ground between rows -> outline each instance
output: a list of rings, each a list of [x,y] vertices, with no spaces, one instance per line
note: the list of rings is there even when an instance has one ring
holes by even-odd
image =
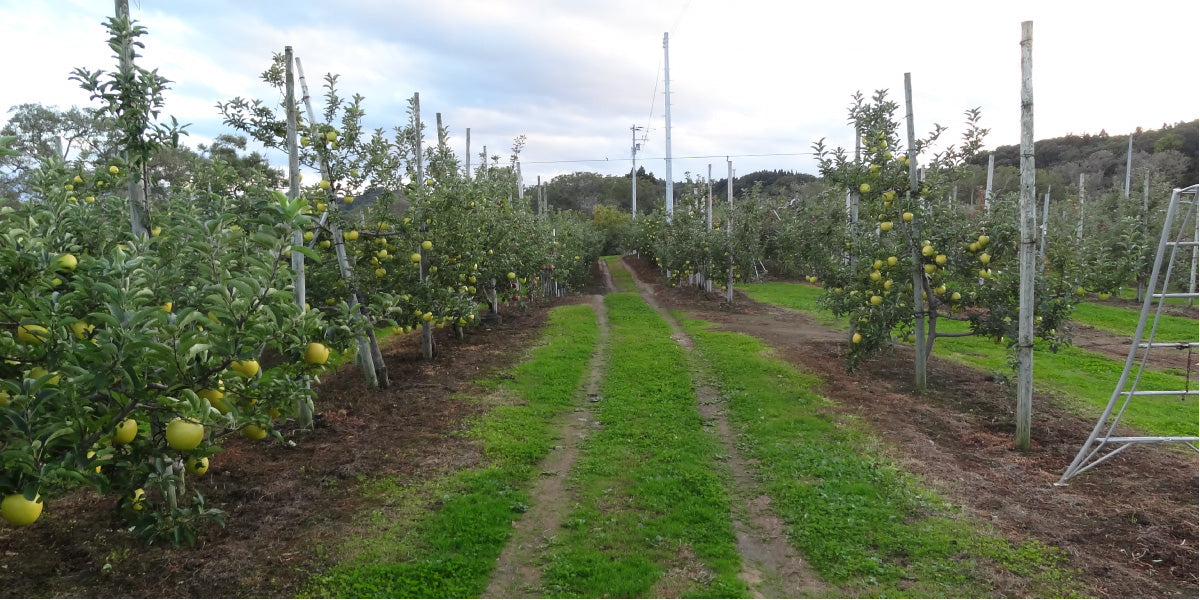
[[[856,373],[846,374],[843,361],[848,346],[847,333],[823,326],[803,313],[753,302],[740,293],[731,307],[718,295],[658,285],[653,296],[663,307],[686,311],[689,316],[719,324],[721,329],[755,336],[776,349],[779,357],[823,379],[822,394],[836,402],[839,409],[866,421],[891,449],[892,459],[978,518],[1015,540],[1034,538],[1064,550],[1085,584],[1101,597],[1197,597],[1197,453],[1160,446],[1134,449],[1073,480],[1067,488],[1053,486],[1095,425],[1095,417],[1081,416],[1058,406],[1053,398],[1034,394],[1033,450],[1023,453],[1014,449],[1014,392],[989,374],[933,357],[928,375],[930,390],[921,396],[913,393],[911,348],[899,347],[896,353],[871,360]],[[626,259],[643,280],[659,281],[659,273],[644,261]]]

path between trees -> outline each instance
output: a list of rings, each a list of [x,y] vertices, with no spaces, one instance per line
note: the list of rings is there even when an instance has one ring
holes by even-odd
[[[588,296],[588,303],[595,309],[601,332],[596,352],[591,359],[581,397],[573,411],[560,418],[562,444],[556,447],[539,468],[542,476],[531,491],[532,506],[515,525],[514,534],[500,556],[484,598],[538,597],[541,590],[541,571],[538,566],[539,556],[555,535],[571,505],[567,477],[589,432],[600,424],[594,421],[589,405],[602,401],[599,393],[608,341],[609,322],[602,295]],[[692,378],[700,415],[715,428],[728,460],[733,480],[731,518],[743,564],[741,576],[755,597],[821,597],[827,588],[787,541],[784,523],[770,511],[770,497],[753,494],[755,487],[750,466],[739,452],[736,437],[726,417],[720,392],[700,380],[699,374],[693,371]],[[671,327],[673,340],[690,353],[694,350],[692,341],[672,316],[655,301],[653,288],[627,267],[642,297]],[[616,292],[615,286],[604,262],[599,261],[606,293]]]

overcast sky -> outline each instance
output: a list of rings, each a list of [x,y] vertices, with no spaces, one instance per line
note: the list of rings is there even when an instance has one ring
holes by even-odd
[[[1034,94],[1037,138],[1105,131],[1113,135],[1198,118],[1200,99],[1194,26],[1200,16],[1200,2],[1148,0],[1132,3],[1003,0],[996,2],[714,0],[368,0],[315,1],[131,0],[132,17],[150,30],[141,64],[174,81],[165,112],[191,125],[190,146],[227,132],[214,105],[237,96],[274,100],[274,93],[258,80],[273,54],[290,44],[302,60],[311,86],[326,72],[339,73],[342,95],[363,94],[368,129],[404,123],[406,98],[419,91],[427,126],[440,111],[461,158],[469,126],[473,155],[482,148],[506,158],[516,135],[528,136],[521,163],[527,182],[573,171],[629,172],[632,124],[647,129],[638,163],[661,177],[664,173],[663,33],[669,32],[673,175],[705,174],[710,163],[719,179],[729,155],[738,173],[774,168],[816,173],[810,145],[823,137],[833,145],[853,145],[845,114],[853,93],[886,88],[902,104],[904,72],[912,72],[918,135],[941,122],[957,140],[966,108],[981,107],[989,147],[1019,143],[1020,23],[1034,21]],[[0,36],[7,54],[0,109],[31,101],[63,108],[90,105],[86,95],[67,79],[73,67],[114,68],[102,23],[114,11],[111,0],[0,0]]]

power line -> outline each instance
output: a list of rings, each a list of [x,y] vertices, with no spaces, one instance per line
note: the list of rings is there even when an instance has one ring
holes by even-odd
[[[696,159],[719,158],[736,158],[759,157],[786,156],[796,156],[817,155],[813,152],[796,152],[794,153],[775,153],[741,154],[701,155],[687,156],[673,156],[672,159]],[[584,159],[562,160],[540,161],[522,161],[522,164],[551,164],[574,163],[605,162],[611,162],[609,158],[602,158],[600,159]],[[640,157],[644,160],[664,160],[666,157]]]

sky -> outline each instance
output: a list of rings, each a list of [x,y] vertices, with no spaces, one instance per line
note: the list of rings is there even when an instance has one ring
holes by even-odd
[[[1073,134],[1123,134],[1200,117],[1200,81],[1193,74],[1198,54],[1192,27],[1200,16],[1200,2],[1148,0],[1126,5],[1056,0],[980,2],[749,0],[288,0],[130,0],[132,17],[149,30],[139,63],[173,81],[164,112],[190,124],[184,143],[194,147],[230,130],[214,106],[237,96],[275,101],[276,95],[258,78],[274,54],[291,44],[312,87],[327,73],[338,73],[341,95],[363,94],[367,130],[406,123],[407,99],[418,91],[427,128],[440,111],[457,155],[463,156],[470,127],[472,155],[485,146],[505,164],[516,136],[527,136],[521,159],[526,184],[581,170],[617,175],[630,171],[631,126],[642,127],[638,163],[661,178],[665,173],[664,33],[669,35],[672,176],[678,182],[686,175],[724,177],[727,156],[739,175],[766,168],[817,173],[811,144],[823,138],[829,146],[854,146],[846,115],[853,93],[888,89],[890,98],[903,104],[904,73],[911,73],[917,136],[940,124],[950,128],[942,138],[954,142],[963,134],[964,110],[980,107],[989,147],[1020,143],[1020,22],[1033,20],[1033,85],[1036,139]],[[68,75],[75,68],[114,69],[102,22],[114,12],[111,0],[0,0],[0,41],[8,52],[0,110],[27,102],[65,108],[94,106]],[[283,154],[267,153],[273,164],[286,165]]]

